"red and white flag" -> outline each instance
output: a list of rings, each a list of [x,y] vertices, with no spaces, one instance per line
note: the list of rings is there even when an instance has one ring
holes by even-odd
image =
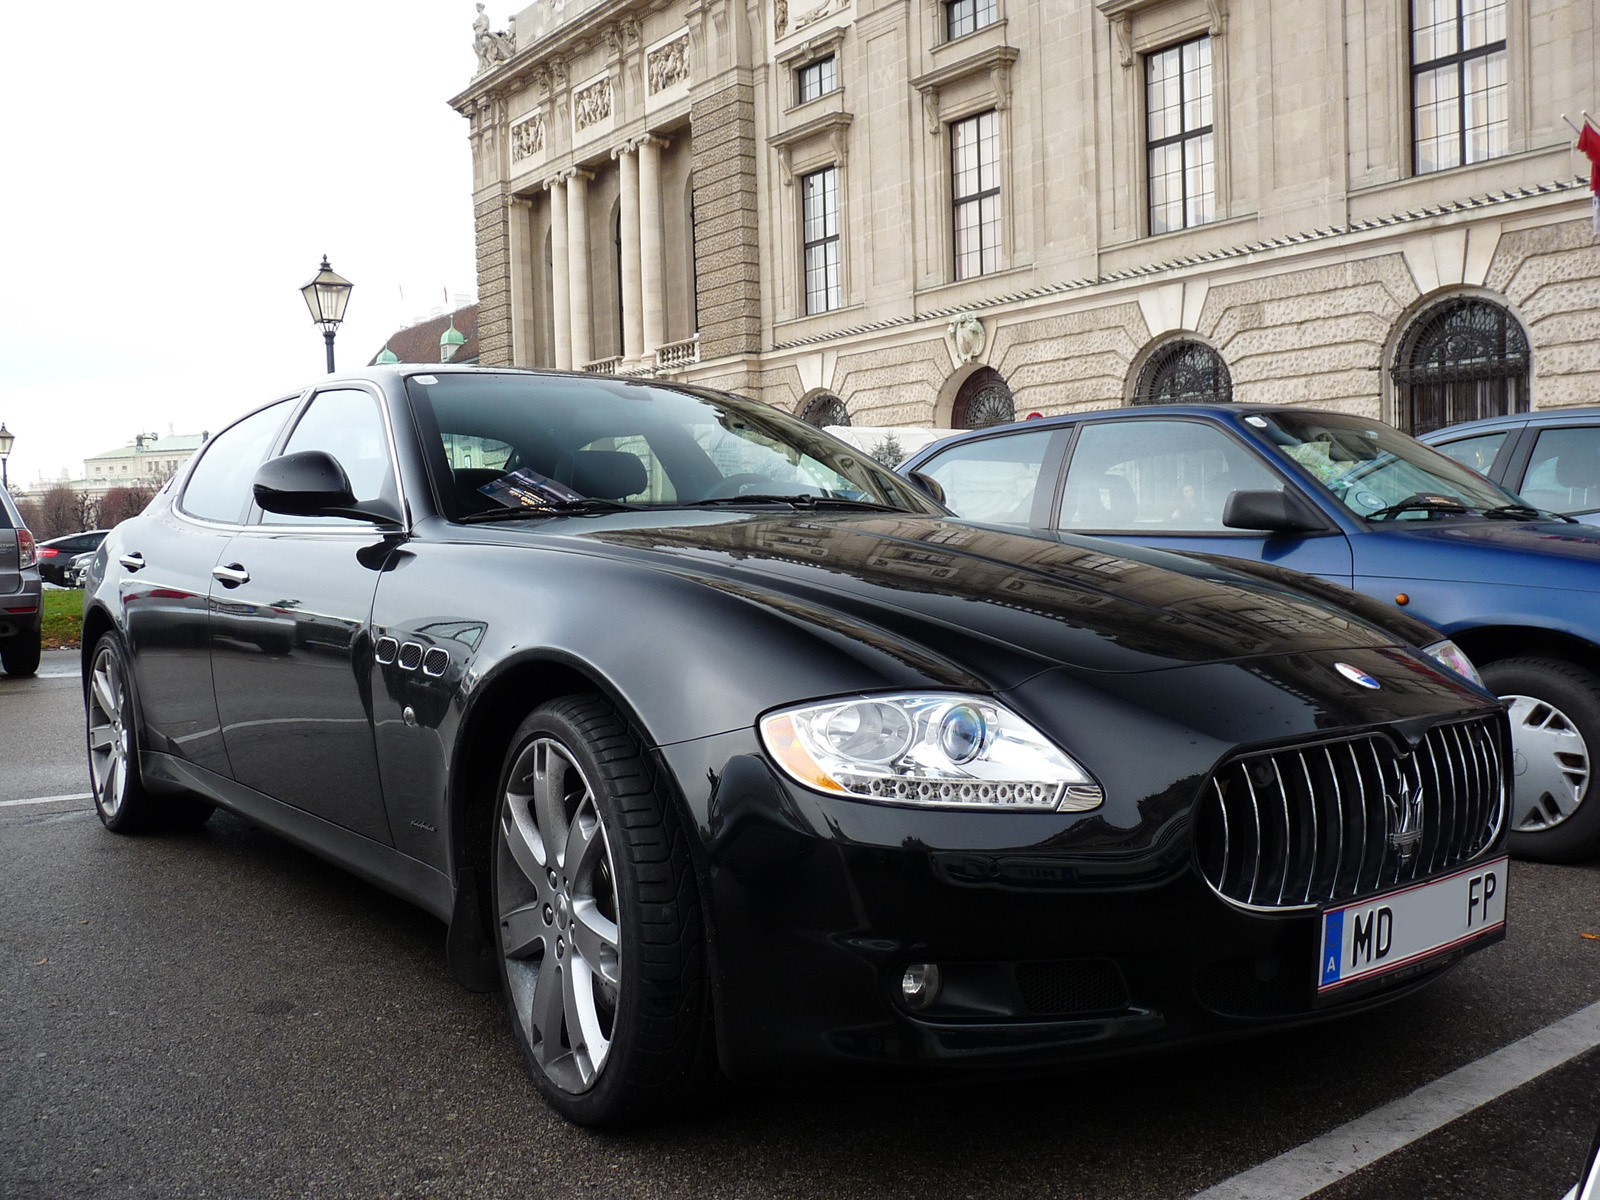
[[[1577,149],[1589,159],[1591,165],[1590,184],[1594,234],[1600,237],[1600,132],[1587,118],[1578,138]]]

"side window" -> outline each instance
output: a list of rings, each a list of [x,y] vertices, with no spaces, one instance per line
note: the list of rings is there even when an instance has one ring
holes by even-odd
[[[945,504],[963,518],[991,523],[1027,525],[1052,434],[1051,430],[1039,430],[1011,435],[985,438],[958,445],[928,461],[920,471],[937,481],[945,492]]]
[[[1088,423],[1082,428],[1069,465],[1059,524],[1062,529],[1162,534],[1227,531],[1221,518],[1228,496],[1236,490],[1281,490],[1284,482],[1242,445],[1221,430],[1196,421],[1135,420]]]
[[[1566,513],[1589,512],[1600,508],[1600,426],[1547,429],[1541,432],[1535,445],[1520,493],[1522,497],[1538,507]]]
[[[251,499],[251,487],[255,470],[262,462],[291,410],[292,401],[281,401],[240,421],[217,435],[200,452],[200,458],[185,484],[178,508],[193,516],[221,522],[237,523],[243,520]]]
[[[1435,449],[1471,469],[1486,475],[1510,431],[1499,431],[1458,439],[1444,444],[1434,445]]]
[[[356,499],[394,498],[394,476],[383,419],[373,396],[363,390],[348,389],[319,392],[297,424],[284,449],[285,454],[317,449],[331,454],[344,469]],[[364,524],[353,519],[328,517],[301,517],[270,513],[266,519],[275,524]]]

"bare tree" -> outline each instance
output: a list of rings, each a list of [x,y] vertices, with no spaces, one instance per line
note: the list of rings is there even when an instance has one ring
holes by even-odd
[[[30,498],[18,498],[16,504],[24,526],[37,536],[42,522],[42,512],[38,501]]]
[[[34,530],[37,539],[44,541],[77,532],[87,527],[79,522],[81,495],[71,488],[62,484],[48,489],[39,502],[39,521]]]
[[[100,501],[98,515],[102,527],[113,528],[129,518],[142,512],[156,494],[150,487],[141,483],[130,486],[120,486],[110,489]]]

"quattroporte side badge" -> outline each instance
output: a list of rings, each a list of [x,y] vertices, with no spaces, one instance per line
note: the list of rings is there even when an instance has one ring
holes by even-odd
[[[1373,690],[1381,689],[1381,685],[1379,681],[1369,674],[1349,664],[1338,661],[1335,665],[1337,671],[1347,679],[1362,687]]]

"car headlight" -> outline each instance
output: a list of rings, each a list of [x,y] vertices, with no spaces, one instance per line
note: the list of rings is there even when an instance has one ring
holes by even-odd
[[[1477,670],[1469,658],[1455,643],[1446,639],[1423,648],[1423,653],[1429,656],[1442,665],[1481,687],[1486,686]]]
[[[936,808],[1047,811],[1087,811],[1103,802],[1102,790],[1086,770],[1015,713],[987,698],[951,693],[916,693],[850,697],[783,709],[764,716],[758,725],[765,748],[791,778],[809,788],[882,803]]]

